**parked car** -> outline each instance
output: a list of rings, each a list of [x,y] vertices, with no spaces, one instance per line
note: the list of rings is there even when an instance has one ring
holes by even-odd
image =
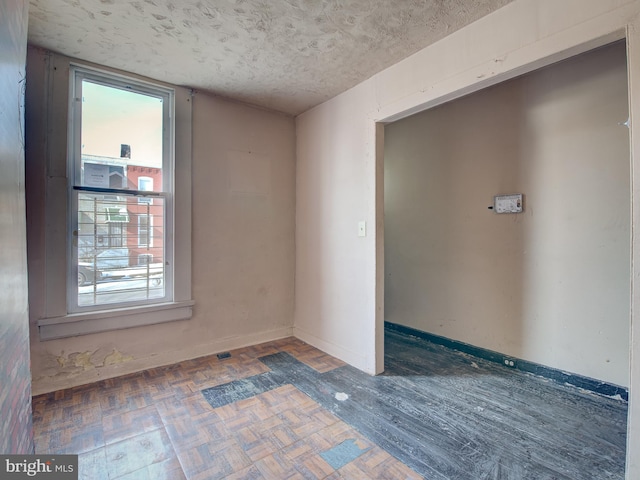
[[[80,286],[88,284],[92,284],[110,278],[115,278],[126,275],[121,271],[129,266],[129,251],[125,248],[117,248],[102,251],[95,256],[95,269],[93,260],[85,257],[84,260],[80,260],[78,264],[78,285]]]
[[[78,286],[81,286],[89,284],[93,284],[98,281],[102,280],[102,274],[99,270],[95,269],[93,264],[88,262],[78,262]]]
[[[113,248],[101,251],[96,256],[96,261],[98,269],[103,270],[125,268],[129,266],[129,250],[126,248]]]

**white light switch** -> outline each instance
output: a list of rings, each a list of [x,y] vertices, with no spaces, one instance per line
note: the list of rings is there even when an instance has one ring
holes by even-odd
[[[365,237],[366,235],[366,221],[359,221],[358,224],[358,236],[361,237]]]

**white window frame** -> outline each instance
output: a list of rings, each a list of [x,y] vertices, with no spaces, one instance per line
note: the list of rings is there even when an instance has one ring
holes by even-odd
[[[106,68],[91,67],[53,53],[45,64],[46,75],[44,104],[46,108],[41,134],[50,139],[42,150],[42,155],[33,158],[48,180],[45,186],[46,202],[42,203],[44,217],[48,221],[43,226],[43,236],[47,238],[46,242],[36,242],[44,261],[34,267],[37,277],[42,274],[43,288],[37,321],[39,339],[43,341],[188,319],[192,316],[193,301],[191,290],[191,216],[192,92],[187,88],[164,84]],[[173,269],[172,285],[164,285],[173,295],[174,300],[140,305],[127,305],[117,308],[111,305],[103,305],[101,310],[73,312],[68,309],[69,290],[77,290],[77,281],[70,284],[61,280],[61,272],[69,274],[70,242],[74,229],[70,228],[69,204],[71,179],[69,172],[68,146],[76,134],[70,122],[62,122],[53,119],[70,118],[72,110],[76,107],[69,73],[74,67],[99,76],[120,80],[125,84],[165,88],[174,92],[174,121],[170,130],[175,146],[173,178],[168,180],[173,187],[173,208],[181,213],[177,218],[171,211],[171,224],[165,222],[167,244],[172,244],[172,264],[165,260],[165,268]]]
[[[173,227],[173,195],[174,147],[174,91],[170,89],[103,73],[73,65],[70,69],[71,95],[69,140],[68,167],[69,189],[68,236],[67,305],[68,313],[79,313],[100,310],[173,302],[173,254],[172,235],[165,234],[163,243],[165,263],[164,274],[164,296],[159,298],[86,306],[80,306],[78,301],[79,287],[77,281],[78,258],[77,245],[74,239],[78,230],[78,194],[83,193],[109,194],[141,198],[141,195],[152,195],[164,198],[164,224],[163,232],[171,232]],[[82,153],[81,129],[82,117],[82,86],[85,81],[112,88],[118,89],[162,99],[163,130],[162,147],[163,158],[162,163],[163,172],[161,189],[154,192],[134,190],[125,190],[87,187],[82,185],[81,163]]]

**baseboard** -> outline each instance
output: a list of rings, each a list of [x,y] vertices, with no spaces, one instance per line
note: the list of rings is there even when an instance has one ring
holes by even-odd
[[[561,384],[567,384],[598,394],[609,397],[628,401],[628,389],[624,387],[542,365],[469,344],[397,324],[386,322],[384,328],[420,338],[436,344],[480,358],[503,365],[507,368],[511,368],[530,373],[549,379]]]
[[[298,327],[294,327],[294,331],[293,335],[297,338],[307,343],[332,356],[339,359],[360,370],[371,375],[375,375],[375,365],[368,365],[365,356],[357,352],[350,350],[331,342],[326,341],[311,333]]]
[[[164,352],[157,352],[152,355],[136,358],[117,364],[106,366],[101,366],[88,370],[51,377],[42,376],[32,380],[32,396],[83,385],[106,379],[134,373],[152,368],[160,367],[236,349],[255,345],[293,336],[293,327],[283,327],[277,329],[246,335],[239,335],[222,338],[216,341],[198,345],[182,349]]]

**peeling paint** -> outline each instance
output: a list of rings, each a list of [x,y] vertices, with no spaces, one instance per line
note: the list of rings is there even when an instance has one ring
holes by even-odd
[[[86,351],[84,352],[75,352],[71,353],[65,357],[63,350],[60,355],[56,359],[57,363],[61,368],[66,369],[73,369],[86,370],[91,369],[96,367],[91,360],[92,357],[95,352]]]
[[[114,365],[123,363],[134,359],[134,357],[130,355],[124,355],[114,348],[111,353],[105,357],[102,366]]]
[[[78,352],[70,355],[70,359],[75,367],[80,368],[84,370],[95,368],[91,360],[92,356],[92,353],[88,351],[84,352]]]
[[[88,370],[97,369],[120,364],[133,360],[133,356],[123,354],[115,348],[108,349],[104,347],[94,351],[73,352],[68,354],[63,351],[58,355],[49,354],[47,364],[45,377],[72,377]]]

